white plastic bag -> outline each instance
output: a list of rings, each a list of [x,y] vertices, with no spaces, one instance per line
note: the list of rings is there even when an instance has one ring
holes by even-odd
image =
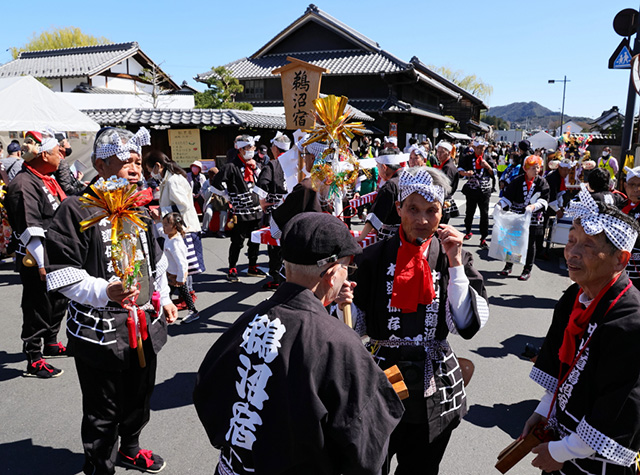
[[[496,206],[493,213],[493,226],[490,247],[488,255],[496,259],[510,263],[524,264],[526,259],[528,244],[531,213],[528,209],[524,214],[518,214],[508,211],[503,211],[500,207]]]

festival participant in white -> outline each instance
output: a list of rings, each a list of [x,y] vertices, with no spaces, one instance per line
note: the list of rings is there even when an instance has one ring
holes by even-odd
[[[140,433],[150,418],[150,398],[154,387],[158,353],[167,340],[167,324],[176,320],[177,310],[170,300],[166,274],[167,260],[157,242],[156,228],[147,212],[141,207],[137,209],[147,229],[140,232],[136,247],[140,265],[139,286],[127,289],[114,270],[111,222],[106,218],[82,232],[80,223],[94,216],[96,211],[83,205],[78,197],[73,196],[64,201],[58,210],[50,227],[47,248],[49,256],[47,284],[50,291],[58,290],[70,299],[67,330],[82,392],[82,438],[85,459],[83,470],[85,474],[115,474],[114,449],[120,437],[118,455],[121,464],[144,472],[157,473],[166,465],[163,459],[149,450],[142,450],[139,445]],[[139,183],[142,172],[141,146],[149,144],[149,133],[143,128],[134,134],[123,129],[105,128],[96,135],[92,160],[99,177],[132,184]],[[140,333],[149,336],[140,338],[146,366],[141,365],[128,319],[131,318],[128,307],[136,305]],[[142,206],[152,198],[149,188],[146,199],[136,204]],[[96,197],[92,189],[89,194]]]
[[[523,437],[540,423],[553,431],[553,439],[533,449],[535,455],[532,465],[546,472],[569,475],[599,474],[616,475],[637,474],[635,462],[640,445],[640,323],[640,292],[631,283],[625,269],[638,234],[638,227],[634,220],[613,207],[594,200],[586,189],[579,193],[580,201],[572,202],[565,213],[574,220],[564,252],[570,279],[575,282],[565,292],[556,305],[550,327],[530,377],[546,390],[537,408],[524,426]]]
[[[351,258],[362,251],[340,219],[324,213],[302,213],[292,218],[285,228],[282,244],[282,254],[286,268],[286,282],[280,285],[273,297],[244,313],[214,344],[199,369],[194,396],[195,407],[212,444],[221,450],[216,475],[272,474],[377,475],[384,460],[390,434],[403,413],[402,405],[385,375],[375,364],[355,333],[325,310],[341,290],[351,267]],[[350,286],[345,286],[345,297],[351,297]]]
[[[367,247],[358,259],[352,310],[358,334],[370,336],[368,347],[376,361],[384,369],[398,364],[409,390],[409,398],[403,401],[406,410],[403,419],[391,437],[388,456],[397,455],[398,465],[396,474],[437,474],[441,460],[453,431],[467,411],[466,398],[461,369],[447,339],[449,333],[459,334],[466,339],[473,337],[486,322],[489,314],[487,299],[482,276],[473,266],[472,255],[462,250],[463,235],[453,227],[440,223],[443,202],[450,189],[446,176],[438,170],[427,167],[403,169],[399,179],[399,196],[396,205],[401,222],[399,232],[388,240]],[[388,463],[382,473],[389,473]]]

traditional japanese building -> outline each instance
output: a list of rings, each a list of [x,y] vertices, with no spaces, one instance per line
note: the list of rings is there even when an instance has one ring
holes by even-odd
[[[481,100],[432,71],[415,57],[406,62],[381,48],[379,44],[314,6],[310,4],[305,13],[249,57],[243,58],[225,65],[246,89],[235,100],[252,103],[256,110],[283,106],[280,78],[272,74],[273,70],[288,63],[286,57],[290,56],[329,70],[322,78],[321,92],[327,94],[346,95],[352,105],[373,117],[376,121],[370,127],[385,135],[389,134],[391,124],[397,124],[399,144],[403,148],[407,134],[415,135],[422,134],[433,139],[448,124],[458,124],[461,132],[471,134],[488,132],[488,128],[480,122],[480,111],[487,108]],[[205,82],[211,75],[210,71],[196,76],[196,81]]]

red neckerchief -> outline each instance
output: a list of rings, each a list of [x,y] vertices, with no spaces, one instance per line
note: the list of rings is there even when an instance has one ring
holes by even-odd
[[[483,155],[478,156],[476,155],[475,165],[475,169],[478,170],[482,169],[482,165],[481,162],[483,159]]]
[[[525,175],[525,181],[527,188],[528,192],[530,190],[532,185],[533,185],[533,181],[535,180],[535,177],[530,180],[528,180],[526,174]]]
[[[431,238],[419,245],[408,242],[405,238],[402,225],[398,231],[401,242],[397,255],[395,268],[391,306],[398,308],[404,313],[412,313],[416,311],[419,304],[429,305],[435,297],[431,269],[424,254],[429,245]]]
[[[150,187],[137,192],[134,196],[137,200],[132,205],[136,207],[141,207],[145,206],[153,200],[153,193]]]
[[[438,165],[434,165],[434,168],[441,169],[444,165],[445,164],[449,161],[450,157],[450,156]]]
[[[559,191],[566,191],[566,183],[565,178],[563,178],[561,177],[560,187]]]
[[[629,200],[627,204],[623,207],[621,211],[625,214],[629,215],[631,212],[635,210],[635,208],[639,206],[640,204],[640,202],[635,204],[633,203]]]
[[[254,181],[254,177],[253,170],[249,165],[248,167],[247,163],[241,155],[242,154],[238,154],[238,156],[241,161],[244,165],[244,181],[253,183]]]
[[[43,175],[28,164],[25,164],[26,166],[34,175],[42,180],[47,188],[53,195],[58,197],[60,201],[64,200],[67,196],[58,183],[54,177],[50,175]]]
[[[579,298],[584,291],[580,289],[575,299],[572,311],[570,315],[568,324],[564,331],[563,341],[559,351],[559,356],[560,362],[569,365],[573,362],[576,351],[576,340],[578,336],[581,339],[595,309],[605,293],[612,287],[619,277],[618,275],[608,283],[599,293],[586,309],[582,308],[584,306],[580,303]]]

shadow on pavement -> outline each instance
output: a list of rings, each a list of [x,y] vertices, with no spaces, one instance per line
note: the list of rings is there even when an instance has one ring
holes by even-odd
[[[0,444],[0,460],[2,460],[2,473],[8,473],[16,475],[28,475],[40,473],[55,473],[58,475],[75,475],[81,471],[84,460],[84,455],[80,453],[75,453],[67,449],[39,446],[33,445],[31,438],[19,441]]]
[[[541,310],[546,309],[553,309],[557,303],[557,299],[547,298],[543,298],[534,295],[516,294],[501,294],[501,296],[489,296],[489,304],[503,307],[523,309],[526,308],[533,308]],[[552,317],[552,312],[549,312],[549,317]]]
[[[527,335],[517,334],[501,342],[502,347],[481,347],[470,351],[486,358],[502,358],[510,355],[514,355],[524,360],[528,360],[530,359],[521,355],[525,350],[525,345],[530,345],[537,350],[542,344],[545,338],[541,337],[534,337]]]
[[[7,364],[17,363],[23,361],[24,361],[26,368],[26,360],[25,356],[21,353],[8,353],[5,351],[0,351],[0,382],[9,380],[18,377],[22,377],[22,371],[17,369],[9,368],[6,367]]]
[[[150,403],[151,409],[157,411],[177,408],[191,405],[193,402],[192,395],[196,380],[196,372],[184,372],[182,373],[177,373],[170,379],[156,385]]]
[[[494,404],[492,407],[479,405],[472,405],[464,419],[471,424],[481,427],[488,428],[497,427],[514,439],[520,435],[526,421],[536,408],[540,400],[526,400],[511,405],[503,404]]]

